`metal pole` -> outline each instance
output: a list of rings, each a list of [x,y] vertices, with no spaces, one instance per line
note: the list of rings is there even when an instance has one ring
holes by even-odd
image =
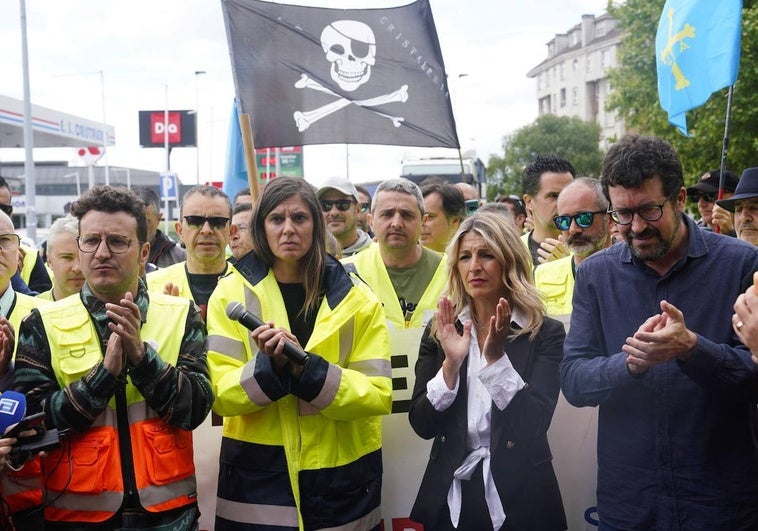
[[[166,175],[170,174],[170,158],[169,135],[169,121],[168,98],[168,85],[165,83],[165,99],[164,122],[164,145],[166,153]],[[168,194],[166,194],[164,201],[164,207],[166,216],[164,230],[165,234],[169,234],[169,224],[168,220],[169,216],[169,203]]]
[[[729,87],[726,112],[724,136],[722,146],[722,152],[720,168],[720,175],[718,193],[718,200],[723,199],[723,190],[724,186],[726,165],[729,142],[729,131],[730,125],[732,104],[734,85]],[[714,232],[719,233],[721,228],[717,225],[713,225]]]
[[[199,135],[199,76],[207,73],[201,70],[195,71],[196,89],[195,118],[195,126],[196,160],[196,184],[200,184],[200,158]]]
[[[32,115],[30,91],[29,68],[25,0],[20,0],[20,17],[22,40],[23,91],[24,103],[24,129],[25,171],[26,223],[27,235],[36,243],[37,222],[36,207],[36,183],[33,153],[34,142],[32,124]]]
[[[106,124],[106,110],[105,99],[104,76],[103,69],[98,72],[100,76],[101,90],[102,117],[103,127],[103,140],[102,144],[103,148],[103,156],[105,172],[105,184],[110,186],[110,176],[107,147],[108,143],[108,134]]]

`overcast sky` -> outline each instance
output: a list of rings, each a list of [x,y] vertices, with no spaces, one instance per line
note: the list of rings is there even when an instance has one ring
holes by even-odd
[[[102,122],[102,95],[99,71],[103,71],[106,122],[116,128],[116,146],[108,150],[108,164],[162,171],[165,166],[164,150],[139,148],[138,110],[165,109],[167,96],[170,109],[199,109],[199,181],[222,181],[225,167],[227,132],[234,90],[220,2],[213,0],[27,0],[26,5],[32,103]],[[464,150],[474,149],[485,164],[490,154],[500,152],[502,136],[533,121],[537,117],[536,82],[525,74],[547,57],[546,42],[580,22],[582,14],[604,14],[607,0],[430,0],[446,66],[461,145]],[[330,176],[346,176],[349,167],[349,179],[358,182],[398,176],[402,159],[427,155],[444,156],[451,150],[372,146],[349,146],[340,145],[305,147],[305,176],[316,184]],[[0,9],[0,94],[20,99],[23,95],[20,12],[18,0],[1,0]],[[192,148],[175,148],[170,163],[184,183],[196,183],[198,153]],[[341,8],[391,6],[408,2],[388,0],[299,2]],[[74,149],[36,149],[36,160],[75,160]],[[23,150],[0,148],[0,160],[23,160]]]

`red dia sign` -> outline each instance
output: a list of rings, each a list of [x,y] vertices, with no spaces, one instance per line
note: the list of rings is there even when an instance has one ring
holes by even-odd
[[[165,143],[165,112],[154,112],[150,114],[150,123],[151,139],[154,144],[161,144]],[[181,113],[172,111],[168,113],[168,138],[169,144],[176,144],[180,143],[182,139],[181,130]]]

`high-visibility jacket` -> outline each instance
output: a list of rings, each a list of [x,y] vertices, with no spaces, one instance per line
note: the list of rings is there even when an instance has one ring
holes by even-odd
[[[186,268],[186,260],[164,268],[160,268],[147,274],[145,278],[148,289],[151,293],[162,293],[166,283],[170,282],[179,288],[178,296],[192,300],[193,299]]]
[[[21,269],[20,274],[21,277],[28,286],[31,276],[31,274],[36,264],[38,256],[38,251],[34,248],[22,245],[23,250],[25,251]]]
[[[319,306],[312,334],[304,348],[311,355],[299,380],[283,385],[272,369],[268,357],[261,355],[246,328],[224,315],[229,302],[242,302],[248,311],[279,327],[291,329],[286,309],[274,273],[252,252],[230,267],[230,273],[220,279],[208,305],[208,363],[215,399],[213,410],[224,418],[217,518],[254,525],[299,528],[314,517],[327,520],[312,527],[329,528],[350,523],[365,530],[380,522],[381,456],[381,415],[389,413],[391,405],[391,388],[388,335],[383,307],[368,287],[350,277],[336,260],[329,256],[324,281],[324,295]],[[224,475],[225,465],[241,472],[231,480]],[[375,487],[369,501],[365,486],[368,481]]]
[[[9,470],[0,479],[5,500],[8,504],[10,513],[12,514],[42,505],[42,476],[39,458],[35,458],[26,463],[19,471]],[[22,319],[35,308],[48,302],[16,292],[14,303],[7,318],[15,331],[15,337],[13,354],[15,354],[19,336],[19,329]]]
[[[346,268],[351,269],[350,264],[353,264],[357,273],[377,295],[382,302],[389,323],[398,328],[415,328],[424,327],[433,315],[438,306],[439,300],[448,278],[447,268],[444,257],[440,262],[433,276],[411,316],[407,321],[381,256],[378,244],[372,243],[368,248],[342,261]]]
[[[128,377],[125,390],[126,412],[117,407],[115,396],[110,399],[108,405],[85,432],[72,435],[61,449],[51,451],[42,464],[49,500],[54,500],[45,510],[45,521],[68,522],[102,522],[113,516],[121,507],[124,495],[123,466],[132,467],[140,502],[147,511],[162,512],[195,503],[196,484],[195,480],[191,431],[167,425],[149,406]],[[72,296],[39,309],[50,348],[52,367],[61,389],[81,378],[103,359],[100,339],[87,311],[78,295]],[[151,292],[146,321],[140,330],[144,341],[159,345],[158,351],[165,362],[176,366],[183,336],[173,324],[186,322],[190,305],[186,300]],[[123,463],[119,447],[125,440],[131,443],[132,464]],[[117,418],[124,414],[128,416],[129,438],[119,436]]]
[[[549,315],[562,315],[571,313],[574,284],[574,275],[572,269],[573,256],[571,255],[562,258],[541,264],[534,271],[535,284],[543,298]]]

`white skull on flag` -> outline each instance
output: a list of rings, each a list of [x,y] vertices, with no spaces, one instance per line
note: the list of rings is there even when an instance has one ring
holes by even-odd
[[[375,65],[376,59],[376,42],[372,29],[364,23],[352,20],[340,20],[331,23],[323,29],[320,39],[326,58],[332,65],[330,72],[332,78],[342,90],[354,91],[370,79],[371,67]]]

